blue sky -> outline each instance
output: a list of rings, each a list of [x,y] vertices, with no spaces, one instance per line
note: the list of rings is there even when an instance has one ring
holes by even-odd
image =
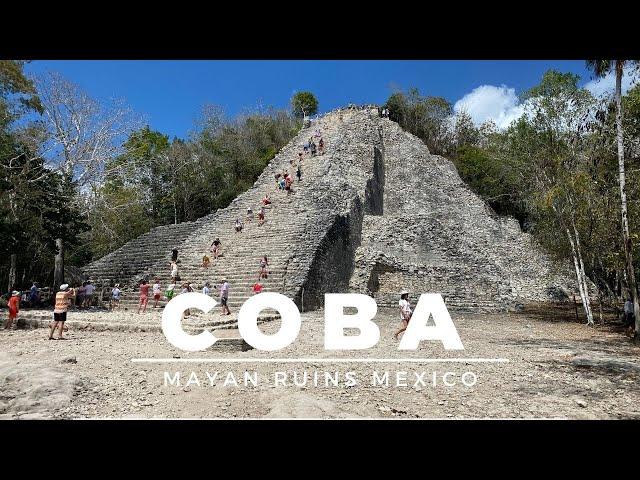
[[[137,112],[145,115],[151,127],[171,136],[185,137],[192,128],[203,105],[209,103],[221,105],[230,117],[257,104],[285,108],[294,91],[309,90],[318,96],[321,112],[350,103],[383,103],[395,87],[403,88],[416,87],[425,95],[442,96],[468,110],[477,122],[490,117],[507,122],[518,108],[517,95],[523,90],[537,84],[545,71],[552,68],[580,74],[583,85],[592,79],[583,61],[212,61],[94,61],[76,60],[72,61],[34,61],[25,68],[30,73],[56,71],[78,84],[92,96],[104,100],[114,97],[124,98]]]

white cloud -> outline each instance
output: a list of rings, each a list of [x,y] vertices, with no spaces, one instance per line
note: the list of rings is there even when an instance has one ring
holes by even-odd
[[[596,97],[600,97],[604,95],[611,95],[615,87],[615,74],[612,70],[606,77],[591,80],[585,84],[584,88],[592,93]],[[623,95],[634,85],[638,82],[638,72],[631,68],[628,67],[624,69],[622,80],[622,91]]]
[[[476,125],[479,125],[488,120],[492,120],[500,129],[508,127],[510,123],[520,117],[524,113],[525,107],[520,104],[514,88],[508,88],[505,84],[499,87],[491,85],[483,85],[476,88],[471,92],[467,94],[455,103],[454,110],[457,113],[464,111],[469,114]]]
[[[530,106],[529,101],[521,104],[514,88],[509,88],[504,84],[500,86],[488,85],[481,85],[465,95],[454,104],[454,112],[459,113],[464,111],[470,115],[475,124],[479,125],[488,120],[492,120],[500,130],[507,127],[515,120],[522,116]],[[615,77],[613,72],[603,78],[591,80],[584,85],[585,89],[589,91],[596,97],[612,94],[615,84]],[[622,86],[623,95],[633,86],[640,82],[640,69],[627,67],[624,72]]]

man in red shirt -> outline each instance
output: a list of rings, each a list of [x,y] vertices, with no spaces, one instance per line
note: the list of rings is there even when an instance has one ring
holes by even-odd
[[[8,303],[9,314],[8,318],[5,323],[5,329],[9,329],[12,327],[13,323],[16,318],[19,311],[20,296],[20,292],[16,291],[13,291]]]

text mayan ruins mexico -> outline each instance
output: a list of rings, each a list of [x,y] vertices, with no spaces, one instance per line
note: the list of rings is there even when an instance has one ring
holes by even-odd
[[[452,310],[493,311],[517,309],[522,303],[564,300],[575,291],[575,282],[568,265],[556,265],[535,243],[531,236],[521,231],[516,219],[497,216],[460,178],[451,161],[431,154],[422,140],[402,130],[396,122],[378,116],[376,109],[350,109],[332,112],[314,121],[277,154],[253,185],[226,207],[196,221],[158,227],[85,267],[85,273],[98,284],[111,285],[115,282],[134,289],[140,279],[158,277],[163,285],[170,283],[168,265],[173,247],[179,250],[180,278],[199,286],[226,278],[232,287],[228,305],[237,309],[250,295],[250,286],[255,282],[258,257],[268,255],[271,274],[264,283],[265,291],[283,292],[305,311],[322,306],[324,293],[357,292],[373,295],[379,306],[397,306],[398,292],[404,288],[415,294],[431,292],[441,293]],[[275,191],[274,174],[292,169],[290,162],[319,128],[325,141],[325,155],[304,158],[302,182],[295,182],[292,195]],[[237,218],[244,220],[248,206],[256,212],[265,193],[273,200],[266,212],[266,223],[246,222],[242,233],[235,233],[233,225]],[[207,269],[201,268],[202,257],[215,237],[221,238],[224,254]]]

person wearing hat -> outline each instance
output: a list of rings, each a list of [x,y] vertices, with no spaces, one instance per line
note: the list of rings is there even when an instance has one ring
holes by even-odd
[[[120,289],[120,284],[116,283],[111,292],[111,300],[110,304],[111,310],[118,308],[120,301],[121,290]]]
[[[19,311],[20,297],[20,292],[15,290],[12,292],[8,302],[8,318],[5,323],[5,329],[9,329],[12,327],[13,323],[16,318]]]
[[[58,340],[66,340],[63,336],[64,322],[66,321],[67,313],[71,300],[75,295],[75,289],[70,289],[68,284],[64,284],[60,286],[60,290],[55,296],[54,319],[50,328],[49,340],[54,340],[53,335],[57,327],[59,329]]]
[[[399,308],[400,312],[401,326],[399,330],[394,334],[394,339],[398,339],[399,334],[403,332],[407,329],[408,324],[412,315],[412,310],[410,304],[408,300],[409,292],[403,289],[400,293]]]

